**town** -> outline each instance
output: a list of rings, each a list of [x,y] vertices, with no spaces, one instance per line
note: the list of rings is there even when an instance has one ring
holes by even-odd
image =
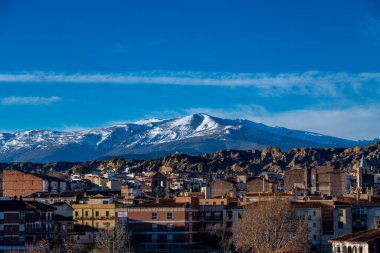
[[[380,174],[377,168],[368,165],[364,156],[357,159],[353,167],[342,170],[336,169],[332,166],[297,166],[280,173],[263,172],[258,175],[251,175],[247,172],[240,172],[233,175],[225,175],[212,172],[191,173],[174,171],[169,167],[163,167],[157,172],[133,172],[127,167],[110,173],[106,168],[95,170],[88,174],[74,173],[70,174],[51,170],[47,174],[42,174],[13,169],[2,170],[2,195],[0,203],[0,249],[4,251],[38,252],[38,250],[48,250],[52,252],[85,252],[91,250],[107,250],[103,252],[173,252],[177,250],[186,250],[190,252],[233,252],[251,248],[249,241],[243,240],[244,234],[254,237],[254,229],[260,230],[260,224],[272,225],[260,219],[259,209],[271,214],[281,206],[285,207],[280,215],[287,217],[291,212],[301,230],[294,231],[288,227],[285,233],[295,235],[288,240],[291,245],[283,243],[277,248],[272,245],[269,250],[256,252],[271,252],[275,250],[282,252],[378,252],[380,243]],[[255,225],[243,225],[252,222],[261,222]],[[267,206],[259,206],[265,202]]]

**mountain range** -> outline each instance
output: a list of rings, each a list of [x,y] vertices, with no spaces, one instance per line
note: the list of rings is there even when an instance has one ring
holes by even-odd
[[[367,145],[374,141],[354,141],[305,131],[293,130],[281,127],[273,127],[243,119],[223,119],[200,113],[178,118],[162,120],[158,119],[151,119],[100,128],[67,132],[47,130],[39,130],[23,131],[12,133],[0,133],[0,162],[27,162],[82,161],[97,159],[103,160],[120,156],[125,158],[150,159],[174,153],[183,153],[195,155],[205,153],[209,153],[224,149],[245,150],[262,149],[269,146],[276,146],[285,151],[295,147],[332,148],[344,148]]]

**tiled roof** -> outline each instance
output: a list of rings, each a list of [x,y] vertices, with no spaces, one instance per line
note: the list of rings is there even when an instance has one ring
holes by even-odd
[[[329,241],[334,242],[344,242],[359,243],[363,243],[380,239],[380,229],[371,229],[369,230],[361,231],[351,234],[335,238],[334,238]]]
[[[74,224],[74,232],[78,233],[91,232],[97,232],[98,230],[97,228],[89,226],[90,225],[86,225]]]
[[[36,210],[49,211],[53,211],[57,209],[53,207],[36,201],[30,201],[10,200],[1,200],[0,203],[0,211],[12,211],[31,210],[31,211]]]
[[[60,197],[65,198],[71,198],[78,195],[82,194],[82,192],[74,191],[67,191],[57,194],[55,194],[47,192],[37,192],[23,198],[58,198]]]

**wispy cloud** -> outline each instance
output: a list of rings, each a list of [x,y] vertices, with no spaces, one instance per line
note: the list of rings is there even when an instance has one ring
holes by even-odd
[[[61,98],[57,96],[45,97],[24,97],[14,96],[10,96],[8,97],[0,98],[0,103],[4,105],[48,105],[56,102],[61,101]]]
[[[370,105],[349,107],[341,109],[335,108],[315,108],[285,111],[281,112],[268,112],[265,107],[257,105],[238,105],[234,108],[230,109],[196,108],[184,109],[185,113],[196,113],[203,112],[218,117],[234,119],[238,118],[247,119],[272,126],[279,126],[294,129],[304,130],[353,140],[364,139],[369,139],[380,138],[380,130],[378,127],[380,124],[380,104],[372,104]]]
[[[283,73],[277,74],[255,73],[217,73],[182,71],[183,72],[160,71],[151,71],[149,72],[139,72],[119,74],[89,73],[77,73],[73,74],[42,72],[6,73],[0,73],[0,83],[13,82],[31,82],[35,83],[39,82],[50,83],[104,83],[127,84],[146,84],[169,85],[221,86],[232,87],[255,87],[264,95],[271,96],[285,93],[302,94],[321,94],[331,96],[336,96],[344,89],[349,88],[357,91],[364,84],[370,83],[379,87],[380,85],[380,72],[370,73],[365,72],[361,73],[331,72],[308,71],[301,73]]]

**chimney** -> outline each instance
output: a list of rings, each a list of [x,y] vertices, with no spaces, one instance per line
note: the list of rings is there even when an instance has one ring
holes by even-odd
[[[368,201],[371,202],[372,200],[373,190],[372,186],[371,189],[367,192],[368,196]]]

